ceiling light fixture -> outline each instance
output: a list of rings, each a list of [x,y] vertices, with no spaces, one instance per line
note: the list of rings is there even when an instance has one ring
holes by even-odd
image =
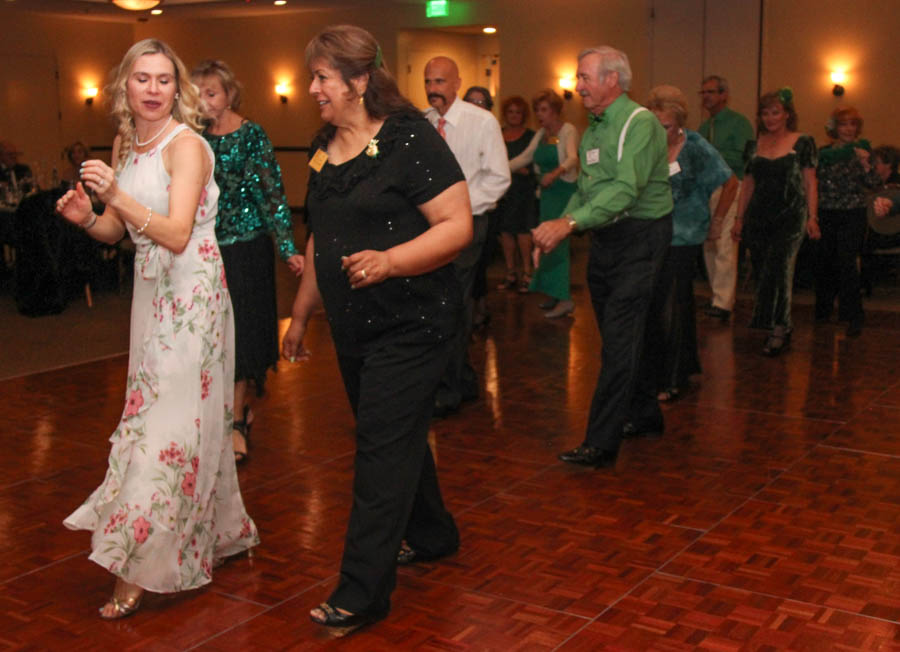
[[[163,14],[163,10],[159,8],[154,8],[156,9],[152,9],[150,13],[153,15],[158,15],[156,16]]]
[[[111,2],[120,8],[132,11],[142,11],[152,9],[161,3],[162,0],[111,0]]]

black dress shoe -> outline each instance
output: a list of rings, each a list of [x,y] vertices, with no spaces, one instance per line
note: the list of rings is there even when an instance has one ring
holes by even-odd
[[[656,423],[639,423],[627,422],[623,428],[622,436],[627,439],[643,437],[650,438],[658,438],[662,436],[664,430],[664,426],[662,422]]]
[[[541,310],[547,311],[551,310],[557,306],[558,300],[554,298],[552,298],[538,305],[538,308]]]
[[[400,549],[397,555],[397,565],[410,565],[423,562],[434,561],[446,557],[455,553],[458,549],[458,544],[450,549],[439,553],[426,553],[418,551],[405,544]]]
[[[719,319],[723,322],[727,322],[730,319],[731,311],[712,305],[710,305],[704,310],[705,314],[711,317]]]
[[[567,463],[599,468],[614,467],[619,450],[609,451],[587,446],[578,446],[580,447],[562,453],[558,455],[558,459]]]
[[[432,416],[434,418],[444,418],[459,411],[459,405],[454,406],[449,404],[436,401],[434,405]]]

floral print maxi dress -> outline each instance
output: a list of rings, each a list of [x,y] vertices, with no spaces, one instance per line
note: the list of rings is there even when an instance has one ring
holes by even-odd
[[[64,523],[69,528],[93,531],[91,559],[128,582],[159,593],[196,588],[210,582],[213,561],[242,551],[258,543],[257,529],[246,513],[240,493],[230,439],[233,417],[234,338],[231,305],[214,230],[218,189],[212,176],[202,194],[189,243],[182,253],[176,255],[128,227],[136,249],[126,401],[119,425],[111,437],[112,446],[105,480]],[[176,133],[188,128],[181,125],[152,150],[141,154],[132,153],[118,176],[118,185],[161,218],[168,214],[169,179],[160,154]]]

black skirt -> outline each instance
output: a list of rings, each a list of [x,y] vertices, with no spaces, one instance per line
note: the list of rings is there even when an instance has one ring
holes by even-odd
[[[253,240],[220,246],[228,286],[232,301],[235,327],[235,381],[250,380],[255,382],[258,396],[263,393],[267,370],[276,367],[279,355],[278,347],[274,247],[268,234],[263,234]]]

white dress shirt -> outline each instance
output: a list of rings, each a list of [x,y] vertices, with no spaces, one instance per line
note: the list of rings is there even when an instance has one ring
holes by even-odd
[[[466,179],[473,215],[481,215],[494,208],[509,187],[511,180],[506,148],[498,121],[489,111],[457,98],[442,117],[434,107],[425,110],[425,117],[437,128],[440,117],[447,120],[443,127],[446,141],[458,161]]]

